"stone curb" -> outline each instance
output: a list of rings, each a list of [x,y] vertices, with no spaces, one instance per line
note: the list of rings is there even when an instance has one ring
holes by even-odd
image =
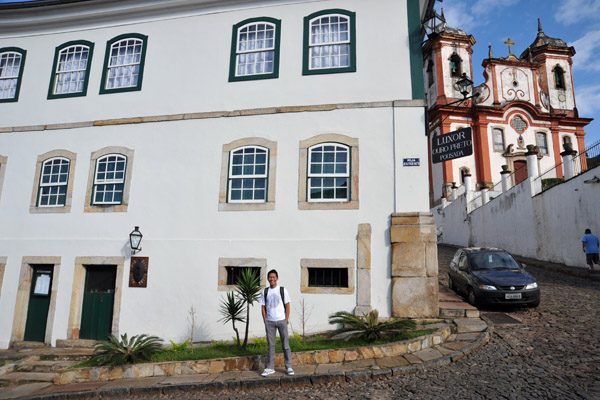
[[[161,394],[166,395],[175,395],[180,392],[209,391],[247,389],[255,387],[287,387],[297,385],[309,385],[316,386],[348,382],[367,381],[371,379],[384,379],[392,376],[403,375],[430,368],[439,368],[450,364],[469,354],[489,342],[494,329],[493,323],[485,318],[488,328],[480,334],[478,338],[467,345],[462,349],[436,359],[417,364],[413,364],[401,367],[397,367],[377,369],[368,369],[344,372],[336,371],[324,374],[272,377],[257,379],[235,380],[222,382],[218,381],[203,383],[193,383],[164,386],[157,386],[105,389],[100,389],[92,391],[85,391],[53,394],[30,397],[24,397],[21,399],[59,400],[87,399],[94,396],[104,398],[137,396]]]

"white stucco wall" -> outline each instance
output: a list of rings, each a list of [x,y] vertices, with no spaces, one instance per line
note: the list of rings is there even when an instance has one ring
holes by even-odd
[[[499,247],[518,255],[571,266],[585,267],[585,257],[581,249],[581,238],[588,227],[597,235],[600,231],[600,212],[597,206],[600,190],[600,184],[586,184],[582,182],[600,174],[600,167],[595,168],[531,198],[531,185],[529,179],[514,187],[486,205],[467,215],[465,196],[461,197],[438,213],[434,212],[437,226],[443,230],[442,242],[462,246],[489,247]]]

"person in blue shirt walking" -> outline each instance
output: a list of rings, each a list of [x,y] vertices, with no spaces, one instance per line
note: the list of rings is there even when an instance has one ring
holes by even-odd
[[[586,261],[590,268],[588,271],[594,271],[594,263],[600,266],[599,255],[599,238],[595,235],[592,234],[590,229],[586,229],[585,234],[582,239],[582,244],[583,250],[586,255]]]

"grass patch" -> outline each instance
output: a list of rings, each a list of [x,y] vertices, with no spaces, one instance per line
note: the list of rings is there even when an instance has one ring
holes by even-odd
[[[196,360],[244,356],[263,355],[267,354],[267,347],[266,340],[257,339],[255,343],[249,343],[246,350],[238,350],[236,345],[222,342],[215,342],[211,345],[207,346],[195,346],[193,350],[187,348],[183,350],[174,351],[171,347],[164,350],[164,351],[154,354],[149,362],[162,362]],[[330,334],[324,334],[318,335],[308,338],[303,342],[301,337],[298,335],[290,337],[290,347],[292,352],[297,352],[315,350],[338,349],[354,347],[378,345],[415,338],[433,333],[436,329],[424,329],[406,332],[384,339],[371,342],[356,339],[346,340],[334,340],[330,339]],[[95,365],[88,361],[76,364],[72,368],[90,367]],[[281,343],[277,337],[276,352],[278,353],[282,352]]]

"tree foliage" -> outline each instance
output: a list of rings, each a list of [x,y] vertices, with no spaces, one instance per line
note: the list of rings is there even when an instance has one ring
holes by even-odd
[[[220,308],[220,312],[222,317],[219,321],[225,324],[231,321],[234,330],[236,334],[237,342],[237,346],[239,350],[241,347],[239,332],[235,325],[236,322],[245,322],[244,303],[242,299],[236,297],[233,292],[229,292],[226,294],[226,298],[221,300]]]

